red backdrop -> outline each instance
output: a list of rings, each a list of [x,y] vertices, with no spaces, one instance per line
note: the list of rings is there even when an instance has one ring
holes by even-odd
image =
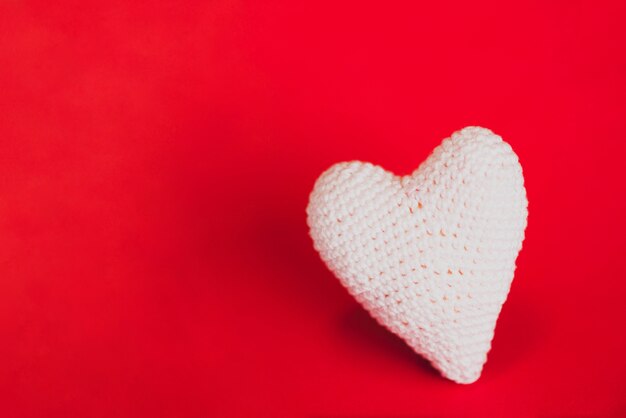
[[[0,407],[5,417],[220,416],[573,416],[622,416],[626,414],[625,258],[626,254],[625,140],[626,91],[625,2],[598,4],[573,1],[430,3],[226,2],[55,2],[3,1],[0,10]],[[504,307],[483,377],[470,387],[446,381],[400,341],[372,321],[323,266],[308,238],[304,209],[315,178],[335,161],[367,159],[401,175],[411,172],[443,138],[463,126],[486,125],[511,143],[523,164],[529,201],[529,226],[509,300]]]

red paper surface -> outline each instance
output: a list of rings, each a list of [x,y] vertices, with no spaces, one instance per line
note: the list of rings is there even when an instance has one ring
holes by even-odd
[[[602,3],[569,1],[503,2],[173,2],[53,2],[3,1],[0,8],[0,414],[5,417],[399,416],[626,416],[625,258],[626,254],[625,140],[626,91],[625,2]],[[308,238],[304,209],[316,176],[336,161],[359,159],[373,162],[399,174],[411,173],[443,138],[466,125],[488,126],[512,145],[523,165],[529,202],[529,224],[512,289],[497,326],[493,347],[480,381],[466,387],[445,380],[398,339],[371,320],[320,261]]]

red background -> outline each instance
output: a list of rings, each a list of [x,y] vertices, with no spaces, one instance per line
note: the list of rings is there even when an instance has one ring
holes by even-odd
[[[625,258],[626,252],[625,141],[626,89],[625,2],[596,5],[573,1],[430,3],[245,2],[233,1],[183,2],[30,2],[15,0],[0,5],[0,410],[5,417],[220,416],[626,416]],[[410,173],[442,139],[455,130],[474,124],[489,127],[514,146],[524,168],[529,201],[529,226],[509,300],[505,304],[482,379],[465,387],[446,381],[400,341],[372,321],[323,266],[308,238],[304,209],[315,178],[335,161],[358,159],[374,162],[400,174]]]

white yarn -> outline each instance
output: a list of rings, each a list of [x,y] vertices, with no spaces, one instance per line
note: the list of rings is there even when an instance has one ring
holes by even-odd
[[[522,245],[527,216],[527,202],[521,166],[511,147],[487,128],[467,127],[444,140],[411,176],[400,177],[370,163],[346,162],[334,165],[319,177],[311,194],[307,212],[311,237],[323,260],[353,296],[383,325],[406,341],[416,352],[424,356],[446,377],[458,383],[472,383],[478,379],[490,349],[497,318],[508,294],[515,270],[515,260]]]

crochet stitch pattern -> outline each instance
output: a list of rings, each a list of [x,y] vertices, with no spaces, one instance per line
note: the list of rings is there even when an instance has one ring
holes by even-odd
[[[355,161],[335,164],[318,178],[309,199],[307,219],[314,246],[327,266],[354,297],[381,324],[404,340],[413,350],[427,359],[446,377],[458,383],[469,384],[479,378],[493,339],[496,321],[509,292],[515,269],[515,261],[521,248],[527,221],[527,201],[521,165],[511,147],[497,135],[485,128],[467,127],[453,134],[441,143],[413,174],[401,177],[369,163]]]

